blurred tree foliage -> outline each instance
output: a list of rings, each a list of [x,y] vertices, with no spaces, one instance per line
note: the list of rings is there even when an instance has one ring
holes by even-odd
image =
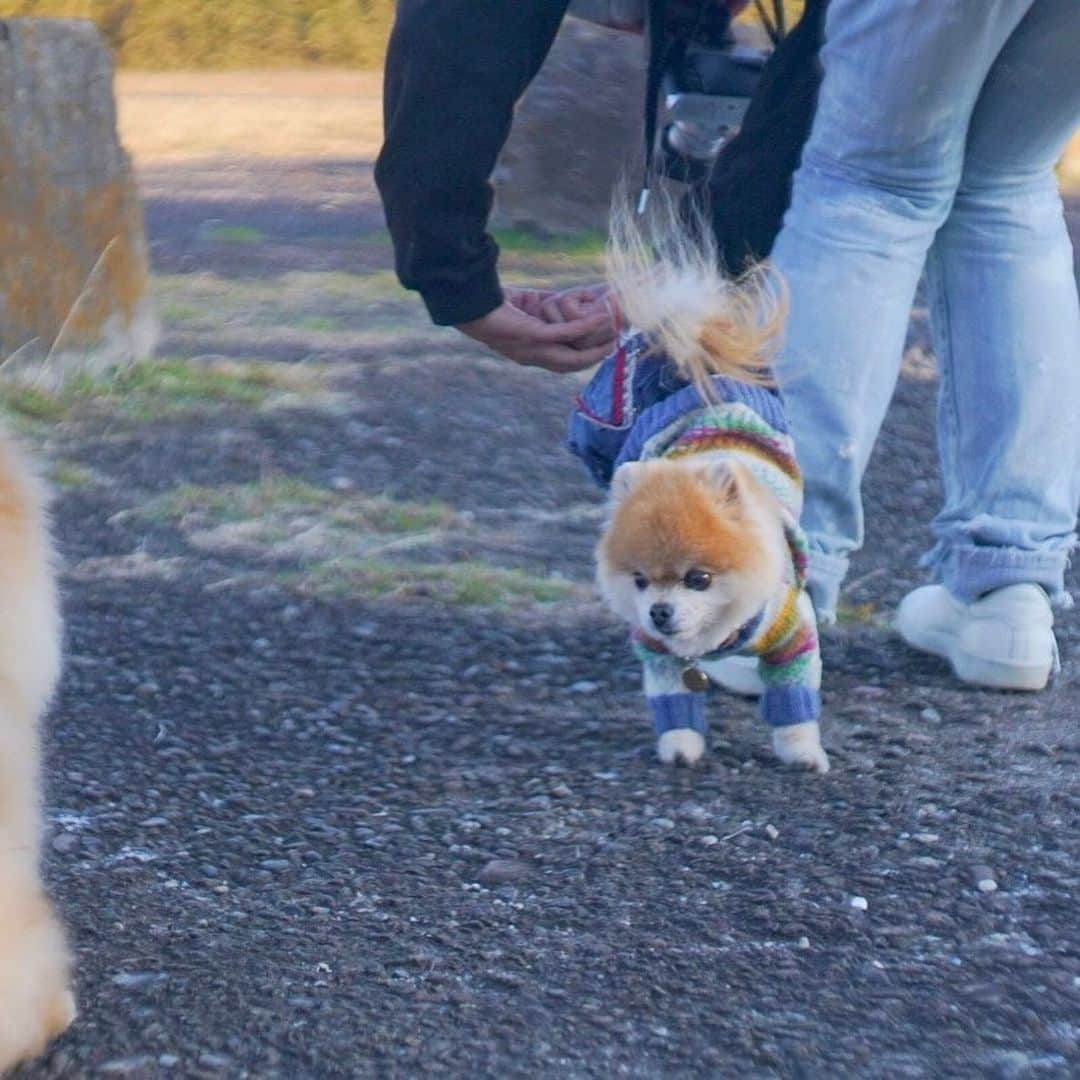
[[[0,0],[0,18],[24,15],[91,18],[108,38],[121,67],[144,69],[206,69],[307,66],[378,67],[382,63],[396,0]]]

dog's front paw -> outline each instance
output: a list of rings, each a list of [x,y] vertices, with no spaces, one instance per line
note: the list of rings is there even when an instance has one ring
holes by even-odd
[[[666,764],[679,764],[694,765],[703,756],[705,749],[705,740],[703,735],[690,728],[679,728],[666,731],[657,740],[657,753],[660,761]]]
[[[41,1052],[49,1041],[66,1029],[75,1017],[75,1002],[68,983],[69,968],[68,955],[63,933],[45,899],[37,896],[22,904],[3,895],[0,899],[0,909],[0,1072]]]
[[[817,722],[812,721],[779,727],[773,730],[773,744],[774,750],[779,759],[786,764],[798,765],[823,774],[828,772],[830,767],[828,758],[821,744],[819,726]]]

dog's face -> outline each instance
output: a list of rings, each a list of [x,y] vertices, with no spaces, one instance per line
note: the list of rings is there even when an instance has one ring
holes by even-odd
[[[612,512],[597,550],[599,586],[610,607],[633,627],[662,642],[671,653],[691,658],[717,649],[758,612],[780,585],[786,541],[776,502],[738,464],[689,458],[628,464],[618,469],[612,485]]]

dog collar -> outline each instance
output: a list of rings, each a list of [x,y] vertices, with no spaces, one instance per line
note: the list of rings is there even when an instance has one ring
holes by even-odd
[[[707,674],[699,665],[703,662],[709,662],[738,651],[751,640],[761,624],[764,613],[764,608],[732,634],[713,651],[693,657],[681,656],[671,651],[661,640],[654,638],[640,630],[634,632],[634,640],[651,652],[675,656],[685,665],[681,674],[683,684],[690,692],[703,692],[709,688],[711,681]]]

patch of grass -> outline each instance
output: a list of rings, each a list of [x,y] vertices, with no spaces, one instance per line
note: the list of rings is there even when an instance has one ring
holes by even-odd
[[[123,398],[161,399],[180,406],[214,402],[255,406],[262,404],[272,391],[297,382],[291,370],[277,365],[224,361],[216,362],[193,362],[179,359],[139,363],[118,373],[109,388],[110,395]]]
[[[206,230],[205,234],[206,240],[216,243],[239,245],[256,245],[261,243],[265,240],[265,236],[261,230],[250,226],[240,225],[221,225]]]
[[[204,313],[202,309],[189,304],[179,303],[171,303],[158,306],[157,311],[163,323],[169,324],[189,322],[200,317]]]
[[[265,517],[271,514],[286,512],[295,514],[321,511],[332,505],[339,496],[332,491],[283,474],[273,474],[251,484],[212,486],[184,484],[150,501],[138,510],[138,516],[158,521],[179,519],[194,513],[218,523],[234,522]]]
[[[563,289],[574,285],[593,284],[602,280],[605,268],[604,259],[606,236],[600,232],[586,232],[570,235],[545,235],[526,230],[513,229],[495,233],[502,249],[501,265],[505,282],[540,288]]]
[[[373,334],[401,332],[402,328],[430,333],[431,326],[418,299],[401,287],[392,271],[376,271],[365,275],[334,272],[296,272],[260,280],[225,278],[208,272],[185,275],[155,275],[153,282],[154,299],[160,309],[196,309],[197,315],[172,327],[192,352],[215,353],[224,339],[235,349],[239,343],[250,342],[251,354],[257,356],[261,345],[289,343],[300,355],[314,346],[310,340],[315,334],[333,332],[341,347],[367,347]]]
[[[836,613],[838,622],[876,627],[882,624],[882,617],[873,602],[869,602],[858,604],[852,604],[842,599],[838,602]]]
[[[352,286],[352,299],[362,298],[365,302],[373,300],[393,301],[412,300],[416,298],[416,294],[410,292],[403,287],[393,271],[383,270],[355,276]]]
[[[0,402],[10,412],[19,417],[34,421],[54,422],[64,418],[68,411],[69,406],[54,393],[29,385],[13,383],[0,383]]]
[[[449,526],[456,520],[456,515],[450,507],[438,501],[420,502],[399,501],[383,496],[377,496],[351,500],[335,514],[335,521],[343,525],[365,528],[381,533],[400,534],[416,533]]]
[[[49,470],[49,480],[55,488],[66,491],[77,491],[86,490],[97,485],[98,479],[92,470],[76,462],[59,460],[52,463]]]
[[[61,387],[47,388],[13,380],[0,382],[0,403],[17,416],[40,422],[57,422],[69,418],[78,410],[104,410],[144,422],[203,410],[215,406],[261,407],[280,395],[324,390],[324,376],[321,369],[284,364],[225,361],[154,360],[140,362],[108,374],[81,373],[68,378]]]
[[[399,501],[387,497],[344,493],[317,486],[299,478],[280,474],[271,474],[252,484],[213,486],[183,485],[149,502],[138,511],[139,516],[155,520],[171,520],[197,513],[206,525],[273,518],[289,518],[305,515],[323,516],[327,523],[341,531],[401,535],[423,532],[453,524],[457,517],[451,508],[437,501],[424,503]]]
[[[576,594],[574,583],[475,561],[439,562],[437,553],[446,533],[468,527],[464,518],[442,502],[412,502],[320,487],[297,477],[276,474],[250,484],[213,486],[183,485],[122,514],[123,518],[175,523],[198,550],[240,550],[267,567],[286,559],[303,569],[270,572],[290,587],[319,595],[428,599],[452,605],[491,607],[558,602]]]
[[[459,606],[504,607],[517,603],[552,603],[569,598],[575,590],[570,583],[540,577],[516,570],[508,570],[474,562],[467,562],[450,565],[393,563],[375,559],[367,560],[342,559],[324,563],[305,574],[300,582],[301,587],[320,594],[337,596],[348,595],[432,599]]]
[[[583,257],[594,258],[603,256],[607,237],[603,232],[589,231],[568,235],[545,234],[522,228],[494,230],[493,234],[502,251],[525,254],[541,254],[556,255],[573,258]]]
[[[296,324],[297,328],[320,333],[326,333],[335,332],[343,328],[341,321],[333,317],[316,315],[300,318]]]

